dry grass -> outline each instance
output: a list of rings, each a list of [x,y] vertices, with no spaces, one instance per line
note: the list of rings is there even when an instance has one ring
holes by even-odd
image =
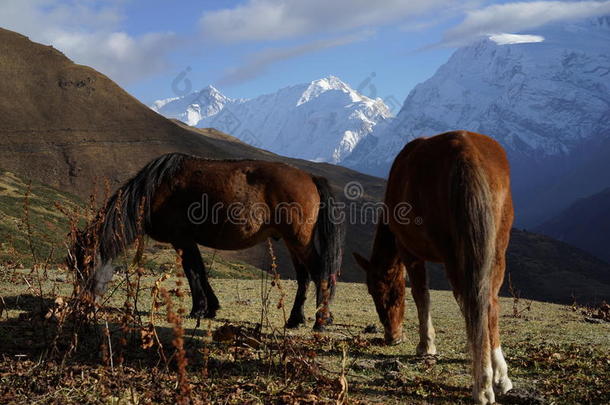
[[[341,282],[333,308],[336,323],[324,334],[313,334],[308,327],[293,331],[283,331],[283,309],[276,307],[284,292],[290,304],[296,288],[295,282],[282,280],[282,291],[272,286],[273,278],[258,280],[218,279],[211,280],[223,307],[213,321],[186,319],[181,322],[185,355],[189,400],[193,402],[238,403],[295,403],[304,401],[334,403],[345,394],[341,384],[342,372],[347,383],[349,402],[405,403],[469,403],[470,383],[463,325],[457,306],[449,292],[433,291],[433,311],[440,356],[425,359],[414,357],[417,341],[415,308],[409,299],[405,329],[405,343],[391,347],[381,345],[381,333],[363,334],[366,325],[379,323],[364,285]],[[152,318],[169,363],[164,365],[155,346],[143,350],[141,339],[124,333],[124,325],[111,321],[108,326],[114,355],[112,368],[100,349],[102,341],[109,341],[101,331],[105,328],[104,319],[112,319],[124,309],[125,295],[119,286],[98,317],[97,325],[79,335],[81,348],[60,367],[60,358],[47,356],[42,324],[52,333],[53,319],[42,320],[40,314],[60,295],[67,301],[72,289],[68,275],[59,270],[51,271],[41,285],[44,294],[37,290],[35,277],[26,270],[3,270],[0,286],[5,306],[0,323],[0,349],[3,355],[0,365],[0,403],[76,403],[91,402],[114,403],[174,403],[183,393],[178,382],[179,369],[173,360],[176,325],[168,321],[167,306],[160,306]],[[530,311],[517,319],[512,315],[512,299],[503,299],[502,330],[505,350],[516,392],[503,402],[534,403],[603,403],[609,401],[610,367],[610,323],[590,324],[581,313],[566,306],[533,302]],[[158,277],[146,273],[141,279],[138,302],[142,317],[147,320],[154,305],[151,293]],[[184,281],[173,273],[158,286],[170,292],[173,310],[190,307],[190,297],[175,293]],[[260,329],[261,309],[266,305],[268,325]],[[315,313],[312,294],[305,311],[310,317]]]

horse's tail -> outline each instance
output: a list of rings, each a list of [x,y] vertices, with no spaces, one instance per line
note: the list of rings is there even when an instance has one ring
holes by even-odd
[[[462,155],[458,157],[452,169],[450,181],[450,205],[452,220],[452,234],[454,253],[454,266],[458,276],[462,278],[462,291],[456,291],[460,294],[461,308],[465,318],[468,337],[472,352],[474,369],[473,371],[475,384],[487,384],[486,379],[490,377],[490,346],[488,320],[492,272],[496,247],[496,227],[493,209],[493,197],[486,177],[477,160]],[[475,392],[480,393],[481,389],[475,386]]]
[[[342,263],[342,250],[344,234],[344,227],[343,220],[337,211],[339,207],[326,178],[320,177],[312,176],[320,197],[320,205],[316,227],[316,231],[318,239],[318,253],[322,262],[321,265],[321,280],[328,280],[329,288],[329,299],[333,298],[336,285],[337,277],[339,275]]]
[[[100,226],[98,240],[102,264],[113,259],[126,247],[135,241],[137,237],[151,227],[151,205],[158,187],[171,178],[181,169],[184,161],[189,155],[177,153],[169,153],[161,156],[151,161],[112,195],[106,204],[102,215],[103,221]]]

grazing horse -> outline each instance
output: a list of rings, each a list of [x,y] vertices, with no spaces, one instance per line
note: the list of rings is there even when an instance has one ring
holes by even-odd
[[[333,320],[327,307],[334,294],[336,278],[341,266],[343,229],[333,217],[337,208],[327,180],[282,163],[250,160],[210,160],[177,153],[164,155],[150,162],[134,177],[125,183],[107,202],[94,221],[76,237],[67,260],[69,265],[79,271],[82,286],[95,297],[103,295],[113,275],[112,260],[144,233],[157,241],[170,243],[181,256],[183,269],[187,277],[192,295],[192,317],[214,318],[220,305],[210,285],[198,245],[225,250],[237,250],[251,247],[269,238],[283,239],[289,251],[296,270],[298,289],[287,327],[296,327],[306,322],[303,309],[309,283],[312,278],[317,288],[315,329],[320,330]]]
[[[498,324],[498,293],[504,278],[505,258],[513,216],[513,209],[510,188],[509,165],[504,151],[498,143],[484,135],[463,131],[457,131],[414,140],[406,145],[396,158],[390,171],[385,198],[390,219],[384,223],[379,222],[370,261],[355,253],[356,260],[367,273],[367,285],[385,330],[385,339],[388,344],[400,343],[402,335],[402,324],[404,315],[405,267],[411,284],[411,291],[418,311],[420,340],[417,349],[418,354],[435,354],[435,334],[430,315],[430,301],[425,261],[443,263],[455,297],[466,320],[467,335],[472,354],[474,383],[473,394],[477,404],[493,404],[495,399],[494,392],[503,394],[512,388],[500,344]],[[408,204],[411,210],[408,218],[392,215],[401,204]]]

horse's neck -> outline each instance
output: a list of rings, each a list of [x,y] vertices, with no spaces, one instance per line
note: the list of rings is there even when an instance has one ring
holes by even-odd
[[[392,268],[396,266],[399,256],[394,235],[392,233],[387,224],[380,224],[377,229],[371,257],[371,263],[377,268],[388,271]]]

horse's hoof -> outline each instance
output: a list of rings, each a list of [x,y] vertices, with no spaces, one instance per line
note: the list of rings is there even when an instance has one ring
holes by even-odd
[[[200,319],[204,318],[207,319],[211,319],[216,317],[217,308],[209,308],[207,309],[203,308],[199,308],[197,309],[192,309],[191,313],[190,314],[190,318],[196,319]]]
[[[385,340],[385,344],[388,346],[393,346],[398,345],[402,343],[402,338],[400,337],[396,338],[388,339]]]
[[[217,310],[220,308],[217,306],[215,307],[208,308],[203,317],[207,319],[212,319],[216,317]]]
[[[326,328],[324,324],[320,323],[315,323],[313,327],[313,331],[318,332],[324,332]]]
[[[419,356],[433,356],[437,354],[436,346],[432,343],[422,343],[420,342],[417,347],[416,350],[416,355]]]
[[[300,325],[304,325],[305,324],[305,320],[294,320],[290,319],[286,322],[285,326],[286,328],[291,329],[295,329],[299,327]]]
[[[505,376],[497,382],[494,382],[493,386],[494,392],[500,395],[504,395],[505,394],[509,391],[513,389],[513,385],[510,379],[506,376]]]
[[[204,309],[196,309],[198,310],[193,309],[190,314],[189,317],[193,319],[198,319],[205,318],[207,313],[208,312]]]

